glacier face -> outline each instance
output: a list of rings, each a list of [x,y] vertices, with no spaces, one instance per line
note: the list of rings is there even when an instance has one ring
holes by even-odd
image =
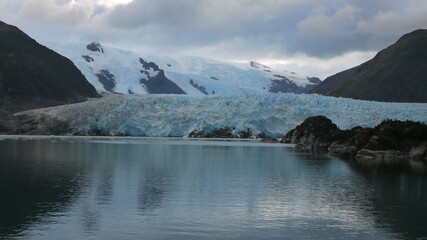
[[[169,85],[174,90],[167,93],[177,93],[181,90],[188,95],[233,95],[256,94],[275,92],[285,92],[302,93],[307,92],[321,81],[315,83],[307,77],[291,72],[271,68],[254,61],[243,64],[231,64],[198,57],[173,57],[141,56],[133,52],[105,46],[98,43],[67,45],[46,42],[45,45],[70,59],[82,72],[91,84],[100,92],[104,91],[127,94],[166,93],[152,87],[154,86]],[[164,77],[160,78],[153,78],[162,70]],[[148,67],[142,62],[155,64]],[[157,85],[158,80],[163,81]]]
[[[255,133],[263,131],[269,136],[280,137],[299,124],[309,116],[323,115],[329,118],[342,129],[347,129],[357,126],[372,127],[386,119],[409,120],[427,122],[427,104],[387,103],[356,100],[341,98],[328,97],[312,94],[249,94],[241,96],[199,96],[177,95],[123,95],[111,94],[99,99],[92,99],[86,102],[24,112],[19,114],[42,118],[53,118],[67,121],[74,132],[87,131],[96,129],[115,134],[121,133],[136,136],[151,136],[155,137],[174,136],[187,136],[192,130],[197,129],[211,130],[215,128],[224,127],[234,128],[239,131],[249,128]]]

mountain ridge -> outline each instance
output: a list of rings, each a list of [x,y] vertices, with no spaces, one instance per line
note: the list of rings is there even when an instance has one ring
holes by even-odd
[[[281,92],[306,93],[321,81],[317,78],[304,77],[295,73],[271,68],[254,61],[249,62],[243,65],[221,62],[205,58],[184,56],[178,57],[162,57],[138,54],[130,51],[102,45],[98,41],[87,44],[62,45],[57,43],[45,43],[51,48],[70,58],[97,90],[103,92],[130,94],[177,94],[200,95],[237,95],[258,93]]]
[[[15,112],[29,109],[52,106],[83,101],[91,97],[97,97],[98,95],[94,88],[87,81],[82,74],[69,59],[40,44],[16,27],[0,21],[0,108],[9,112]]]
[[[402,36],[397,42],[382,50],[372,59],[360,65],[338,73],[327,78],[310,92],[331,96],[340,97],[347,97],[356,99],[393,102],[427,102],[427,29],[418,29]]]

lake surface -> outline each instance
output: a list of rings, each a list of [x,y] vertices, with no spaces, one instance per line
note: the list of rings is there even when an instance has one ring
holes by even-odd
[[[406,168],[402,171],[374,166],[364,166],[319,154],[302,153],[280,144],[265,144],[249,142],[200,141],[161,139],[53,138],[18,139],[0,140],[0,239],[219,239],[427,239],[427,174],[418,168]]]

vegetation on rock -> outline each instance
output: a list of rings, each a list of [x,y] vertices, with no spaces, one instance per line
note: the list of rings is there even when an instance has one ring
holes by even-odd
[[[296,143],[298,148],[303,149],[322,150],[334,155],[361,158],[367,158],[366,154],[373,158],[380,157],[406,156],[408,159],[411,154],[416,154],[418,158],[423,159],[427,158],[427,125],[423,123],[410,121],[385,120],[374,128],[368,128],[356,127],[349,130],[340,130],[327,118],[323,116],[317,116],[308,118],[301,124],[286,134],[281,142],[286,143]]]

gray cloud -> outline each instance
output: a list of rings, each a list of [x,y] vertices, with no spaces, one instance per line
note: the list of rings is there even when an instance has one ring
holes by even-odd
[[[418,28],[427,28],[427,3],[423,0],[378,0],[374,1],[358,0],[210,0],[203,1],[195,0],[134,0],[128,4],[114,5],[111,0],[2,0],[3,16],[20,27],[29,31],[41,40],[56,41],[65,41],[72,39],[87,41],[97,40],[119,46],[162,54],[191,54],[220,59],[296,59],[296,55],[305,55],[307,61],[313,61],[312,69],[316,67],[313,59],[336,59],[351,52],[367,52],[378,51],[395,41],[403,34]],[[348,60],[349,65],[355,62]],[[340,66],[344,60],[340,58]]]

